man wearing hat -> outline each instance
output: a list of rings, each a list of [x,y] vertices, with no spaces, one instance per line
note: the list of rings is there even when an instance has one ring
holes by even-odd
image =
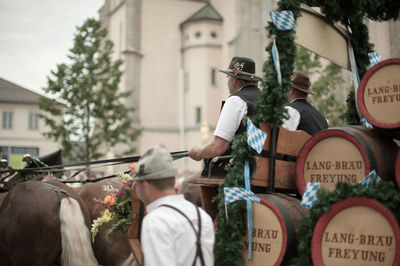
[[[255,75],[255,63],[252,59],[245,57],[233,57],[227,70],[218,70],[221,72],[226,74],[228,79],[227,83],[229,90],[230,96],[225,102],[221,111],[219,119],[215,130],[213,139],[209,143],[202,146],[193,146],[189,151],[189,156],[193,159],[198,161],[204,158],[213,158],[228,153],[231,141],[232,141],[235,135],[242,133],[245,129],[241,123],[244,116],[247,115],[252,116],[255,112],[254,107],[259,98],[259,90],[256,83],[262,79]],[[208,169],[207,161],[206,163],[205,170]]]
[[[12,167],[8,165],[8,160],[6,159],[1,159],[0,162],[0,170],[13,170],[13,168]],[[10,176],[11,172],[3,172],[1,173],[0,174],[0,178],[2,178],[6,176]]]
[[[29,154],[25,154],[22,159],[23,162],[26,162],[26,164],[25,168],[36,168],[47,167],[48,165],[43,162],[38,158],[34,157]]]
[[[294,72],[291,77],[289,94],[290,102],[288,105],[298,111],[300,118],[300,120],[296,130],[302,130],[307,132],[308,134],[313,135],[323,130],[328,128],[328,124],[327,120],[315,107],[308,103],[306,99],[309,94],[315,94],[311,89],[311,83],[308,76],[304,73],[300,72]]]
[[[177,195],[174,188],[175,178],[177,171],[174,167],[172,157],[168,151],[162,146],[155,146],[146,151],[140,159],[132,175],[135,181],[135,188],[138,198],[146,205],[147,213],[142,222],[141,235],[141,243],[144,256],[144,266],[152,265],[156,266],[165,265],[214,265],[214,260],[213,251],[215,238],[213,225],[211,217],[207,213],[190,202],[184,199],[183,195]]]

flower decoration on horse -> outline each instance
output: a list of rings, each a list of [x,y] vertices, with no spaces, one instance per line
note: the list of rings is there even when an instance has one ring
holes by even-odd
[[[109,237],[110,234],[116,230],[120,230],[125,231],[131,224],[132,220],[135,216],[132,211],[131,204],[131,188],[133,181],[131,175],[130,175],[138,164],[134,163],[128,167],[131,169],[130,174],[120,172],[116,176],[121,179],[123,186],[121,189],[117,189],[112,186],[103,186],[103,190],[109,192],[104,199],[94,199],[97,204],[93,211],[96,211],[101,208],[100,215],[97,219],[93,221],[91,230],[93,243],[98,232],[99,227],[111,221],[114,221],[106,231],[106,237]]]

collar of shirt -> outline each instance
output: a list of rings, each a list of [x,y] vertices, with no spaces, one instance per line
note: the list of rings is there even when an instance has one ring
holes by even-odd
[[[306,102],[306,98],[297,98],[293,100],[289,103],[292,103],[297,100],[305,100]]]
[[[158,199],[147,205],[146,209],[148,213],[149,213],[154,210],[161,205],[166,204],[168,204],[175,201],[180,201],[184,199],[184,198],[183,194],[178,194],[176,195],[171,195],[162,197]]]

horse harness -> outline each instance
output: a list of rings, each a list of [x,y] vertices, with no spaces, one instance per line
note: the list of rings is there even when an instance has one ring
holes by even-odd
[[[195,228],[195,227],[191,221],[182,211],[175,207],[170,205],[164,204],[159,206],[160,207],[162,207],[162,206],[170,208],[176,211],[186,218],[189,223],[191,226],[195,234],[197,239],[196,242],[196,253],[192,266],[195,266],[197,258],[200,258],[201,265],[203,266],[205,265],[204,260],[203,254],[201,248],[201,218],[199,210],[197,206],[195,206],[197,214],[198,220],[198,232]]]
[[[57,193],[59,202],[61,202],[61,200],[65,197],[71,197],[71,196],[67,191],[56,186],[48,183],[43,183],[45,184],[51,188]]]

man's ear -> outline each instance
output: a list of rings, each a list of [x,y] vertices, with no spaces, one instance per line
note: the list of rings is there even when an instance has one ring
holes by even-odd
[[[147,181],[145,180],[143,180],[143,187],[146,192],[151,192],[152,188],[151,184]]]

